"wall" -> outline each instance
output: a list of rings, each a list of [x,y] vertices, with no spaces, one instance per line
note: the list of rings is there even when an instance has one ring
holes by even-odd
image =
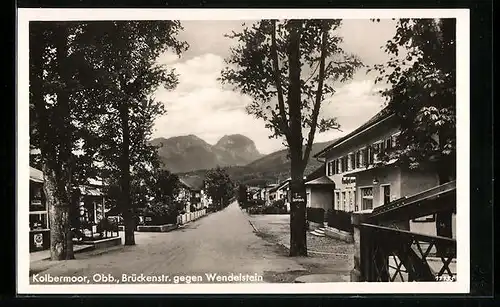
[[[436,236],[436,222],[416,222],[410,221],[410,231],[427,235]],[[456,239],[456,214],[452,214],[452,238]]]
[[[360,211],[362,209],[361,204],[361,188],[368,187],[373,187],[373,209],[383,204],[383,198],[381,186],[386,184],[390,184],[391,196],[391,201],[399,198],[403,196],[401,189],[401,172],[398,167],[388,167],[371,169],[355,174],[356,180],[356,202]],[[379,182],[376,184],[372,183],[376,177]]]
[[[426,172],[418,170],[402,170],[401,175],[402,176],[401,189],[402,195],[406,196],[410,196],[424,191],[430,189],[439,185],[439,180],[437,174],[433,172]]]
[[[332,208],[333,200],[333,189],[326,187],[316,187],[312,186],[306,188],[306,194],[307,192],[311,193],[310,200],[310,205],[308,201],[307,207],[322,208],[326,211]]]

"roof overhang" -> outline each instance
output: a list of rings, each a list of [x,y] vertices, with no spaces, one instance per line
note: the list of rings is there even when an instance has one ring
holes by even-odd
[[[355,130],[342,138],[337,142],[333,143],[314,155],[313,157],[318,158],[325,158],[326,154],[337,147],[355,138],[376,127],[382,124],[391,118],[392,118],[396,115],[392,114],[389,115],[358,131]]]
[[[307,182],[304,184],[307,186],[335,186],[335,182],[332,181],[332,180],[325,176],[323,176]]]

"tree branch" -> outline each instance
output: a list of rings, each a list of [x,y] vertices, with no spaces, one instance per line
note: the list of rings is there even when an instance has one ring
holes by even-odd
[[[319,67],[319,77],[314,106],[311,116],[311,124],[303,159],[303,167],[304,171],[307,165],[315,135],[317,122],[321,105],[322,93],[325,71],[325,64],[327,41],[327,30],[324,26],[322,36],[321,55]]]
[[[285,107],[284,102],[283,92],[279,67],[278,54],[277,50],[276,35],[276,20],[273,20],[272,23],[273,24],[271,38],[271,54],[273,65],[273,70],[277,91],[278,103],[281,120],[280,122],[281,128],[288,142],[290,133],[288,123],[287,123]]]

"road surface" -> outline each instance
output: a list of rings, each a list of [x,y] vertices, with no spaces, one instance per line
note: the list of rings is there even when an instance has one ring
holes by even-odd
[[[76,254],[77,259],[61,262],[38,274],[49,274],[53,276],[92,276],[96,274],[110,274],[118,279],[122,274],[167,275],[203,275],[207,273],[230,274],[247,274],[264,276],[266,272],[277,273],[291,271],[300,271],[305,270],[298,262],[276,251],[276,246],[263,240],[254,234],[253,229],[244,213],[240,210],[237,203],[233,203],[223,210],[211,214],[191,223],[180,229],[165,233],[142,233],[136,232],[136,245],[119,247],[114,251],[98,255],[89,256]]]

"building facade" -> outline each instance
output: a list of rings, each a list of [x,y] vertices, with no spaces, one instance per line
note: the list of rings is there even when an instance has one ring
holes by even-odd
[[[384,109],[367,122],[351,133],[339,139],[315,155],[316,158],[324,159],[325,167],[325,172],[328,178],[335,182],[334,199],[334,206],[335,210],[352,211],[371,210],[405,196],[416,194],[439,185],[437,173],[431,171],[417,170],[412,170],[398,166],[395,160],[386,161],[382,163],[380,156],[383,151],[397,146],[397,138],[400,133],[400,129],[395,116]],[[430,216],[399,225],[399,227],[418,232],[435,235],[435,218]]]

